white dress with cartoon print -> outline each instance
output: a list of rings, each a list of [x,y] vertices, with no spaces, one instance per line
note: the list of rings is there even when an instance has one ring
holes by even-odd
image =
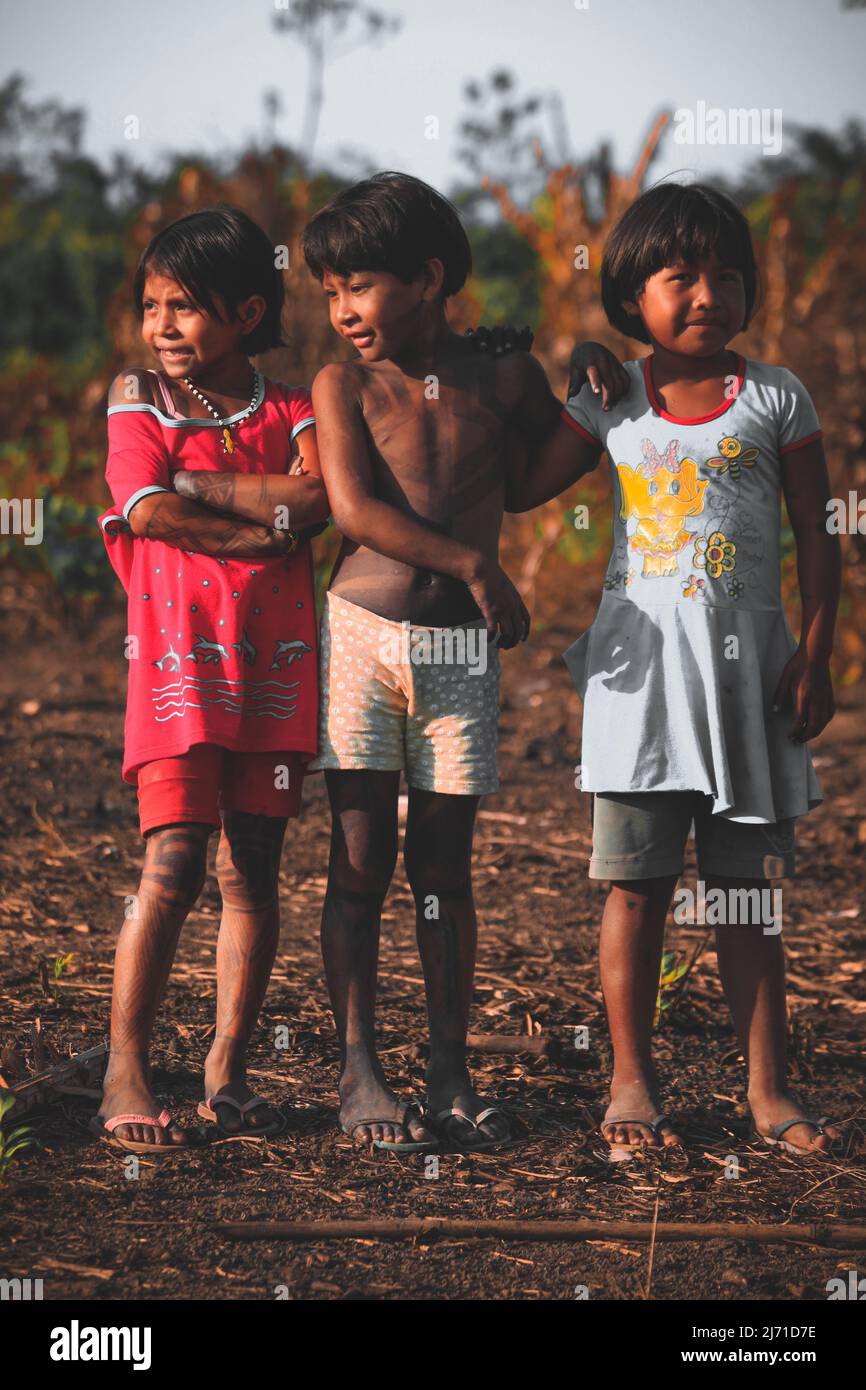
[[[632,382],[629,392],[606,413],[588,385],[568,402],[562,417],[582,434],[602,443],[609,456],[614,490],[614,543],[595,623],[564,654],[584,706],[581,784],[586,792],[699,791],[713,797],[713,811],[735,821],[767,823],[807,812],[823,799],[807,747],[790,742],[791,705],[772,713],[775,686],[796,645],[782,606],[780,586],[781,456],[821,435],[812,399],[788,369],[739,358],[736,388],[718,410],[698,420],[684,420],[666,413],[654,392],[648,358],[623,364]]]

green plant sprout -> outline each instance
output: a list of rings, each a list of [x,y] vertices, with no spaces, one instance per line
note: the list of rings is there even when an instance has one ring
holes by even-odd
[[[8,1169],[15,1154],[29,1147],[38,1146],[38,1142],[29,1125],[19,1125],[7,1133],[5,1129],[5,1118],[16,1103],[16,1097],[7,1090],[0,1090],[0,1183],[4,1180]]]
[[[73,958],[73,952],[58,956],[52,962],[47,956],[40,957],[39,965],[41,985],[44,993],[51,993],[55,1004],[59,1004],[60,990],[60,981],[64,971]]]
[[[685,961],[683,951],[663,952],[661,966],[659,988],[656,1001],[652,1028],[658,1029],[665,1013],[676,1000],[695,961]]]

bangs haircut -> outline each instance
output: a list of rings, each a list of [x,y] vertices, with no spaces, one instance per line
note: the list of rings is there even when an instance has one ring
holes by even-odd
[[[609,322],[626,336],[649,344],[649,336],[640,317],[626,312],[622,300],[635,300],[650,276],[679,261],[694,266],[716,254],[721,263],[742,273],[746,309],[742,329],[749,325],[760,287],[749,225],[742,211],[725,195],[707,185],[666,183],[648,190],[631,205],[613,228],[605,247],[601,276],[601,299]]]
[[[283,345],[281,323],[284,298],[283,276],[277,267],[274,247],[261,227],[239,209],[226,205],[190,214],[168,225],[154,236],[141,256],[133,281],[133,299],[139,315],[143,317],[144,287],[148,273],[158,272],[178,282],[198,309],[224,322],[224,314],[213,298],[217,295],[234,319],[239,304],[255,294],[265,299],[266,310],[259,324],[241,339],[240,348],[248,357]]]
[[[309,270],[320,283],[329,271],[342,278],[365,271],[385,271],[408,283],[417,278],[427,260],[437,258],[444,266],[443,295],[446,299],[461,290],[472,267],[470,244],[458,213],[449,200],[421,180],[399,172],[383,171],[339,193],[309,221],[302,235],[302,248]]]

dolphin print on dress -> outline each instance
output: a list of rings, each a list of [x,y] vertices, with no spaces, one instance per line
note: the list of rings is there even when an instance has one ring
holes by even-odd
[[[276,640],[276,643],[270,670],[282,669],[282,662],[285,657],[285,664],[286,670],[295,659],[301,659],[305,653],[312,651],[312,647],[302,640],[296,639],[289,641]]]
[[[202,634],[196,634],[196,639],[191,650],[185,658],[190,659],[197,663],[200,655],[204,665],[218,662],[220,657],[229,660],[229,653],[223,644],[206,639]]]

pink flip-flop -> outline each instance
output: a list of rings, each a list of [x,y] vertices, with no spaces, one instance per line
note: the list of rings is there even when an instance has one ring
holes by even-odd
[[[164,1108],[157,1117],[139,1113],[121,1113],[104,1122],[97,1114],[90,1119],[90,1129],[99,1139],[113,1147],[133,1153],[154,1152],[165,1154],[191,1147],[188,1141],[182,1144],[170,1143],[150,1143],[123,1139],[114,1135],[114,1129],[123,1124],[141,1124],[166,1131],[173,1127],[173,1120],[168,1110]]]
[[[253,1128],[248,1127],[245,1123],[241,1129],[234,1131],[225,1128],[214,1109],[214,1105],[228,1105],[237,1111],[242,1121],[249,1111],[262,1106],[277,1109],[276,1105],[259,1096],[254,1096],[243,1103],[231,1096],[221,1094],[208,1097],[205,1102],[198,1104],[197,1111],[200,1117],[217,1125],[221,1136],[228,1138],[262,1139],[282,1133],[286,1126],[285,1116],[278,1111],[278,1119],[271,1124]]]

